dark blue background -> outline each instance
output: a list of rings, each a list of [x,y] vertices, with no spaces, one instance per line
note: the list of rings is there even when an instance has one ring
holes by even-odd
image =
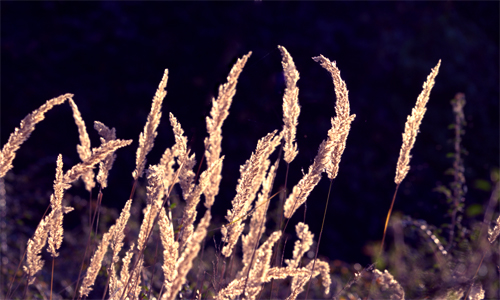
[[[458,91],[465,93],[467,100],[465,111],[467,123],[463,146],[467,151],[465,175],[469,189],[466,205],[486,202],[489,194],[474,188],[474,179],[488,179],[491,168],[499,166],[499,2],[168,2],[76,2],[1,2],[1,142],[2,146],[23,117],[49,99],[68,92],[72,93],[86,123],[94,147],[100,143],[92,128],[94,119],[116,128],[118,138],[135,140],[132,146],[118,151],[118,158],[111,173],[103,205],[121,207],[130,193],[138,136],[143,129],[153,96],[165,68],[170,69],[161,125],[155,147],[148,157],[148,163],[157,163],[165,148],[172,146],[173,138],[167,116],[171,111],[181,123],[199,160],[203,152],[203,140],[206,135],[204,119],[211,107],[211,102],[236,59],[250,51],[254,52],[241,75],[229,117],[223,128],[223,152],[225,158],[221,190],[213,210],[220,225],[234,195],[240,166],[251,154],[259,138],[282,126],[282,97],[284,86],[278,45],[284,45],[293,57],[301,76],[299,100],[302,107],[297,134],[299,154],[290,167],[288,189],[292,188],[312,162],[320,142],[325,138],[334,114],[335,96],[330,75],[310,58],[321,54],[336,61],[349,90],[351,113],[356,114],[333,190],[320,252],[332,259],[367,263],[362,247],[370,241],[380,240],[386,213],[395,187],[394,178],[404,124],[427,76],[441,58],[442,63],[412,155],[411,170],[401,187],[394,209],[437,225],[449,221],[444,215],[448,207],[442,195],[432,191],[438,182],[447,183],[453,178],[443,174],[452,162],[445,154],[453,150],[453,131],[446,129],[453,119],[450,101]],[[56,155],[63,153],[66,168],[80,161],[75,150],[78,137],[69,106],[54,108],[18,152],[12,173],[27,179],[26,189],[51,191]],[[328,184],[326,177],[309,197],[306,221],[318,236]],[[276,180],[275,190],[285,181],[282,175]],[[293,224],[302,218],[303,210],[299,210]],[[28,206],[31,199],[16,199]],[[282,163],[281,174],[287,168]]]

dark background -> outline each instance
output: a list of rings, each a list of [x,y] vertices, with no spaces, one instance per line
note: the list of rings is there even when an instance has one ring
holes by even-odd
[[[148,157],[148,163],[156,164],[165,148],[173,145],[173,137],[167,116],[170,111],[179,119],[199,162],[203,152],[203,140],[206,134],[204,117],[209,113],[211,102],[236,59],[249,52],[253,53],[241,75],[228,119],[223,127],[223,152],[225,156],[221,189],[213,210],[220,225],[235,193],[239,169],[254,149],[259,138],[282,126],[282,97],[284,86],[278,45],[284,45],[293,57],[301,77],[298,83],[301,112],[297,134],[299,154],[290,167],[288,189],[292,188],[311,163],[330,126],[330,118],[334,116],[335,94],[330,74],[310,58],[321,54],[336,61],[349,90],[351,113],[356,114],[333,188],[320,253],[333,259],[366,264],[369,260],[364,245],[381,239],[384,221],[395,188],[394,177],[404,124],[431,69],[442,59],[442,63],[412,155],[411,170],[401,186],[394,210],[438,226],[450,220],[445,216],[448,206],[444,198],[432,189],[440,182],[446,185],[453,177],[443,174],[453,163],[445,154],[453,151],[453,131],[446,128],[454,121],[450,101],[458,91],[466,94],[466,134],[463,141],[468,191],[466,206],[486,203],[490,193],[477,188],[477,180],[489,180],[490,171],[499,166],[499,3],[495,2],[189,2],[79,2],[75,3],[45,2],[1,2],[1,141],[2,146],[22,118],[47,100],[65,93],[72,93],[85,121],[94,147],[99,145],[98,136],[92,128],[94,119],[116,128],[118,139],[134,139],[132,146],[119,150],[102,205],[121,208],[130,194],[138,136],[143,129],[152,99],[165,68],[170,69],[161,125],[154,149]],[[7,181],[19,178],[23,181],[22,190],[9,190],[8,199],[28,209],[34,197],[44,198],[48,206],[57,155],[62,152],[66,169],[79,162],[76,150],[78,135],[69,106],[65,104],[50,111],[18,153]],[[317,238],[329,183],[325,176],[308,199],[307,220]],[[275,191],[283,184],[286,165],[282,163]],[[302,219],[303,209],[299,209],[292,224]],[[477,214],[465,220],[483,220],[481,211]],[[67,193],[81,193],[82,186]]]

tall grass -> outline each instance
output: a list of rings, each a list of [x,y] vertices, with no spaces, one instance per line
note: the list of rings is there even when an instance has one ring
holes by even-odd
[[[254,152],[240,169],[240,178],[224,224],[214,224],[211,209],[217,199],[225,157],[221,147],[223,124],[228,115],[239,77],[252,52],[237,60],[213,102],[210,114],[206,119],[207,130],[204,155],[197,162],[179,121],[170,112],[169,117],[176,144],[165,150],[159,162],[147,166],[147,156],[153,147],[162,114],[162,102],[166,95],[168,69],[164,73],[153,99],[151,110],[139,139],[130,196],[119,215],[113,215],[101,203],[118,149],[130,145],[133,141],[117,139],[117,131],[96,120],[94,127],[101,137],[101,145],[91,149],[89,134],[72,94],[66,94],[50,100],[23,119],[2,149],[0,156],[1,200],[6,201],[4,178],[13,167],[16,152],[52,107],[67,102],[72,109],[81,144],[76,146],[81,162],[69,168],[64,167],[62,154],[57,159],[53,193],[50,197],[50,205],[25,247],[9,245],[8,266],[1,269],[4,282],[0,295],[2,299],[79,299],[84,298],[139,299],[267,299],[271,298],[400,299],[408,298],[481,299],[486,291],[493,298],[500,287],[492,274],[479,280],[478,273],[498,274],[498,240],[500,216],[494,212],[499,196],[498,173],[492,179],[494,186],[485,214],[483,224],[467,229],[460,224],[465,196],[461,143],[465,96],[460,94],[453,100],[453,110],[456,116],[455,131],[454,181],[447,187],[437,187],[449,199],[451,224],[443,231],[423,221],[391,214],[399,185],[410,170],[410,152],[414,145],[441,62],[430,73],[405,126],[395,177],[396,189],[381,234],[381,241],[372,265],[354,268],[343,263],[317,258],[323,231],[312,233],[305,222],[288,224],[326,172],[332,186],[339,171],[340,163],[355,115],[351,115],[347,87],[335,63],[322,55],[313,58],[332,76],[336,97],[335,115],[331,121],[332,126],[308,170],[294,186],[285,179],[282,191],[274,188],[282,157],[286,163],[285,178],[298,151],[295,135],[300,112],[298,83],[299,75],[291,55],[279,45],[286,84],[283,100],[283,127],[267,134],[258,141]],[[73,259],[58,259],[64,236],[63,221],[77,211],[88,210],[88,217],[82,217],[83,236],[66,235],[68,245],[81,248]],[[78,199],[66,193],[81,177],[90,196],[89,201]],[[284,257],[285,233],[287,226],[294,226],[296,235],[291,257]],[[276,211],[269,211],[270,203],[279,195],[284,201]],[[274,231],[267,222],[273,215],[279,221]],[[45,248],[50,255],[51,265],[45,264]],[[221,239],[209,238],[214,231],[221,233]],[[329,199],[327,194],[323,220],[324,225]],[[141,181],[146,183],[146,189],[139,189]],[[448,233],[448,239],[443,238],[442,232]],[[93,170],[99,165],[97,177]],[[18,261],[17,269],[11,262]]]

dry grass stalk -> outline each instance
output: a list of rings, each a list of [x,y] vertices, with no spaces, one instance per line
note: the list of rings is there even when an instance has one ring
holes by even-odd
[[[336,65],[336,61],[332,62],[327,58],[321,55],[320,56],[312,58],[317,62],[331,74],[335,88],[336,98],[336,105],[335,107],[336,115],[334,119],[332,119],[332,128],[328,131],[329,139],[334,142],[334,144],[330,154],[331,158],[327,163],[325,170],[330,180],[336,178],[338,172],[340,160],[345,148],[347,137],[350,130],[350,125],[356,115],[350,115],[350,106],[348,98],[348,91],[345,83],[340,76],[340,71]]]
[[[13,167],[12,162],[14,159],[17,151],[22,143],[26,141],[35,128],[35,125],[45,118],[44,114],[55,106],[63,103],[74,95],[68,93],[49,100],[44,104],[25,117],[21,122],[19,128],[15,128],[14,132],[10,135],[9,139],[0,152],[0,178],[4,177],[7,172]]]
[[[145,208],[144,217],[140,228],[138,240],[137,245],[137,250],[140,252],[144,251],[145,246],[148,239],[150,235],[156,218],[161,209],[163,202],[164,191],[163,186],[163,180],[164,168],[160,166],[156,165],[149,167],[147,174],[148,185],[147,186],[147,207]]]
[[[177,276],[174,281],[171,289],[169,294],[164,294],[161,299],[173,300],[177,298],[177,295],[182,287],[182,286],[186,281],[186,277],[188,273],[191,269],[193,260],[197,256],[199,251],[201,247],[200,245],[204,238],[206,237],[207,229],[210,223],[211,217],[210,210],[207,210],[202,218],[193,234],[188,237],[185,247],[177,261],[175,266],[177,271]]]
[[[122,294],[124,286],[128,281],[130,275],[129,270],[132,259],[135,246],[135,243],[132,243],[122,259],[122,265],[119,279],[115,274],[111,274],[109,286],[109,291],[110,299],[115,300],[119,300]],[[114,265],[112,265],[112,266],[114,270]]]
[[[248,273],[248,277],[243,277],[234,280],[225,288],[221,290],[215,298],[216,299],[233,299],[245,292],[243,296],[247,299],[255,299],[262,288],[263,283],[270,281],[268,277],[268,271],[270,267],[270,262],[272,255],[272,248],[281,236],[280,230],[272,233],[270,237],[260,246],[256,253],[253,266],[250,266],[250,270]],[[247,272],[242,273],[246,274]]]
[[[350,111],[348,97],[348,93],[344,82],[340,77],[340,72],[336,66],[334,61],[332,64],[328,59],[321,55],[313,58],[332,74],[337,98],[335,110],[336,110],[336,116],[332,121],[332,128],[328,131],[328,135],[327,139],[321,143],[317,154],[312,165],[310,166],[307,174],[295,185],[284,206],[284,214],[287,219],[291,218],[294,213],[307,199],[310,193],[320,181],[322,172],[327,172],[329,178],[332,179],[336,177],[341,156],[345,148],[345,144],[350,128],[350,124],[356,115],[350,115]]]
[[[92,291],[92,286],[94,283],[102,264],[102,261],[110,245],[113,252],[110,276],[110,286],[116,284],[115,264],[118,260],[118,255],[123,246],[124,232],[126,224],[130,216],[130,210],[132,199],[128,200],[115,224],[111,226],[107,233],[104,234],[101,241],[92,258],[85,277],[80,288],[80,297],[87,296],[90,291]]]
[[[51,211],[38,225],[32,238],[28,240],[26,264],[22,269],[28,274],[28,284],[30,285],[34,283],[35,275],[42,269],[44,262],[41,258],[40,254],[48,239],[49,245],[47,251],[54,257],[58,256],[57,250],[60,248],[63,237],[63,229],[62,227],[63,215],[73,210],[73,207],[62,207],[63,192],[71,186],[64,182],[62,167],[63,167],[62,158],[60,154],[57,159],[56,176],[54,183],[54,193],[51,197]]]
[[[111,129],[101,122],[97,121],[94,121],[94,128],[98,133],[101,137],[101,143],[117,139],[116,138],[116,129],[114,128]]]
[[[103,144],[99,147],[92,150],[92,155],[85,161],[74,166],[64,174],[64,182],[69,184],[77,180],[81,176],[87,172],[87,170],[92,169],[95,165],[103,160],[110,154],[120,148],[131,144],[133,140],[113,140]]]
[[[180,124],[172,113],[169,113],[169,118],[174,134],[175,142],[176,142],[172,149],[173,152],[176,157],[182,157],[186,156],[188,151],[187,146],[187,137],[183,136],[184,132]]]
[[[269,199],[279,163],[278,159],[273,166],[271,166],[267,176],[262,184],[262,188],[255,206],[250,223],[248,235],[242,236],[242,240],[243,258],[242,263],[244,264],[243,273],[247,270],[254,252],[257,247],[262,235],[265,231],[265,226],[266,216],[269,205]]]
[[[42,269],[44,262],[40,257],[41,252],[46,243],[51,220],[53,216],[52,211],[49,215],[42,219],[38,225],[32,238],[28,240],[27,247],[26,266],[23,266],[24,273],[27,273],[28,279],[28,284],[30,285],[34,283],[36,273]]]
[[[160,235],[163,248],[163,264],[162,268],[164,276],[163,287],[166,295],[169,295],[174,281],[177,277],[177,273],[176,264],[178,259],[179,251],[179,243],[175,241],[174,230],[171,220],[167,215],[164,208],[162,208],[158,222],[160,229]]]
[[[325,294],[329,294],[329,288],[331,281],[329,274],[329,265],[325,262],[316,259],[312,261],[304,268],[299,268],[300,263],[304,254],[308,251],[313,243],[313,239],[314,235],[309,231],[309,226],[301,222],[296,225],[296,230],[299,240],[295,242],[292,259],[286,259],[285,262],[287,264],[286,271],[290,272],[290,270],[301,270],[305,272],[300,272],[293,275],[292,284],[292,290],[291,295],[286,299],[295,299],[300,293],[304,291],[304,285],[310,280],[320,274],[322,275],[323,283],[325,290]],[[312,272],[313,268],[315,272]]]
[[[183,135],[183,131],[180,125],[171,113],[170,120],[174,132],[176,143],[172,148],[167,148],[161,158],[159,164],[161,166],[165,169],[163,186],[166,194],[168,194],[168,189],[180,181],[180,177],[182,176],[181,189],[189,194],[189,190],[192,189],[192,169],[195,163],[194,154],[190,157],[188,154],[189,150],[187,148],[187,139]],[[174,166],[176,162],[176,159],[181,170],[174,170]],[[183,171],[183,175],[178,174]]]
[[[62,225],[63,219],[63,211],[66,213],[72,210],[72,208],[66,207],[62,208],[62,200],[64,193],[64,191],[70,188],[70,185],[63,182],[63,165],[62,156],[60,153],[57,159],[56,178],[54,182],[54,193],[51,197],[51,208],[55,213],[53,221],[49,230],[48,245],[48,252],[51,253],[52,257],[56,257],[59,255],[57,251],[60,247],[62,243],[63,237],[63,229]]]
[[[52,211],[39,223],[35,232],[32,238],[28,240],[27,247],[27,251],[26,266],[23,266],[23,270],[27,273],[29,285],[33,284],[35,279],[35,275],[41,270],[44,264],[44,260],[41,260],[40,254],[47,241],[48,234],[51,232],[52,244],[48,250],[54,257],[58,255],[56,252],[62,241],[62,231],[58,224],[62,224],[62,215],[73,210],[73,208],[67,207],[66,207]],[[57,231],[52,234],[51,230]]]
[[[303,256],[310,248],[313,243],[313,239],[314,235],[309,231],[308,225],[300,222],[296,226],[296,230],[299,240],[296,241],[294,246],[293,257],[292,259],[286,259],[285,262],[289,268],[296,268],[298,267]]]
[[[177,120],[171,112],[169,115],[171,125],[173,129],[174,134],[176,143],[172,148],[172,152],[173,156],[177,158],[178,165],[182,166],[179,172],[178,178],[183,194],[184,199],[188,199],[190,194],[193,190],[195,185],[193,182],[195,178],[196,174],[193,172],[193,168],[196,164],[195,155],[189,156],[187,145],[187,139],[184,135],[183,136],[184,132],[180,124]]]
[[[103,189],[107,187],[107,181],[108,175],[116,158],[116,154],[113,153],[108,155],[104,160],[105,161],[100,162],[99,171],[97,177],[97,181]],[[116,139],[116,132],[115,128],[110,129],[105,125],[98,121],[94,121],[94,128],[98,133],[101,137],[100,140],[102,144]]]
[[[403,134],[403,143],[401,147],[396,169],[396,174],[395,179],[396,187],[386,219],[380,249],[380,254],[382,253],[384,245],[387,228],[394,204],[399,185],[406,176],[409,170],[410,152],[415,142],[417,133],[418,134],[420,125],[426,110],[426,106],[432,89],[435,83],[435,77],[437,76],[441,62],[441,59],[436,66],[427,77],[426,81],[423,85],[423,89],[417,99],[416,105],[412,110],[412,114],[407,117],[407,121],[405,124],[405,130]]]
[[[299,74],[291,56],[283,46],[278,46],[279,49],[282,55],[282,64],[284,72],[286,86],[283,98],[283,118],[284,126],[283,130],[285,143],[284,148],[284,159],[288,164],[295,158],[298,152],[296,142],[295,144],[296,129],[298,122],[298,117],[300,113],[300,106],[298,102],[298,96],[299,90],[297,86],[297,82],[299,79]]]
[[[109,274],[110,278],[109,283],[109,290],[116,290],[119,280],[116,273],[116,265],[119,260],[119,254],[123,247],[123,240],[125,237],[125,227],[127,223],[130,216],[130,212],[132,201],[130,198],[126,203],[115,225],[112,226],[109,231],[112,233],[111,238],[110,245],[112,252],[112,256],[111,265],[109,269]]]
[[[144,259],[143,257],[139,257],[137,262],[135,263],[135,267],[132,271],[131,269],[130,279],[126,282],[128,282],[128,284],[125,288],[125,290],[126,294],[124,295],[122,299],[138,299],[142,289],[141,285],[142,279],[142,274],[144,263]]]
[[[51,254],[52,257],[58,257],[59,255],[58,251],[62,243],[63,239],[63,212],[62,207],[55,210],[49,230],[48,243],[48,247],[47,251]],[[66,212],[69,210],[63,210]],[[74,209],[72,209],[72,207],[70,211]]]
[[[91,290],[92,292],[92,286],[94,283],[102,264],[102,260],[103,260],[108,248],[111,238],[112,233],[108,231],[108,232],[104,234],[99,245],[90,261],[90,265],[88,266],[86,275],[83,281],[79,291],[80,297],[87,296]]]
[[[272,280],[273,279],[284,279],[288,277],[292,277],[305,276],[309,277],[311,275],[311,271],[304,268],[287,268],[273,267],[268,270],[267,275],[266,282],[268,282]]]
[[[238,60],[232,68],[227,78],[227,83],[219,87],[218,97],[212,101],[212,108],[210,112],[210,116],[206,118],[207,129],[208,137],[204,139],[205,149],[205,157],[207,162],[207,166],[211,166],[214,162],[220,158],[221,151],[222,131],[221,129],[224,121],[227,117],[229,113],[229,108],[236,91],[236,86],[239,76],[252,53],[251,51]],[[215,171],[210,179],[210,184],[204,193],[205,197],[205,205],[208,209],[214,204],[215,196],[218,194],[221,177],[222,164]]]
[[[155,137],[158,135],[156,130],[160,122],[162,104],[163,100],[166,95],[166,91],[165,90],[168,78],[168,69],[165,69],[163,77],[159,85],[152,102],[152,106],[145,125],[144,130],[139,137],[139,146],[137,150],[136,157],[136,168],[132,174],[135,181],[140,177],[142,177],[143,173],[146,163],[146,157],[152,148],[154,144]]]
[[[407,174],[409,170],[410,152],[414,145],[419,129],[422,120],[426,110],[426,106],[432,89],[435,83],[435,77],[437,76],[441,62],[441,59],[436,66],[427,77],[427,81],[423,85],[423,89],[417,99],[416,105],[412,110],[412,114],[408,116],[407,121],[405,124],[405,130],[403,134],[403,143],[401,147],[396,170],[395,183],[400,184]]]
[[[175,181],[175,173],[174,169],[175,159],[171,149],[167,148],[161,158],[159,164],[165,168],[164,180],[164,184],[163,185],[165,189],[168,189],[171,185],[175,184],[174,179]]]
[[[117,296],[113,299],[120,299],[119,296],[123,294],[122,292],[130,277],[130,267],[135,247],[135,243],[132,243],[126,253],[122,260],[122,267],[120,271],[120,280],[116,290],[111,290],[110,288],[110,295],[112,295],[112,297]]]
[[[163,186],[164,180],[165,169],[163,165],[153,165],[155,166],[150,166],[147,172],[147,179],[148,183],[147,188],[147,205],[144,211],[144,216],[140,228],[139,235],[137,241],[137,249],[138,253],[137,258],[130,273],[127,266],[126,273],[121,275],[121,283],[124,289],[118,293],[122,294],[120,297],[135,295],[132,297],[138,297],[140,290],[140,275],[142,271],[144,260],[143,255],[148,241],[150,237],[158,215],[162,209],[164,193],[165,190]],[[126,262],[129,264],[130,260]]]
[[[73,116],[78,129],[81,145],[77,145],[77,151],[81,160],[86,161],[91,155],[91,148],[90,139],[87,132],[86,128],[85,123],[82,118],[77,106],[74,101],[70,98],[68,101],[73,112]],[[90,192],[95,185],[94,177],[95,175],[93,170],[89,169],[82,175],[82,179],[84,182],[86,190]]]
[[[335,108],[336,112],[336,116],[331,120],[332,126],[328,133],[328,138],[326,144],[326,148],[328,152],[326,156],[330,158],[326,160],[326,164],[324,167],[330,181],[330,189],[334,178],[338,175],[339,164],[343,153],[345,149],[346,141],[350,130],[350,126],[356,115],[350,115],[350,107],[348,97],[348,92],[345,81],[343,81],[340,75],[340,70],[337,68],[335,60],[333,63],[328,59],[322,55],[313,58],[313,60],[320,63],[322,67],[326,69],[331,74],[335,88],[336,98],[337,99]],[[310,269],[315,271],[316,261],[320,244],[327,211],[330,192],[329,192],[327,197],[317,248],[314,260]],[[307,299],[311,282],[309,283],[306,294]],[[301,290],[302,288],[301,284],[297,283]],[[311,279],[313,275],[311,272]]]
[[[286,300],[294,300],[300,293],[304,291],[304,287],[306,283],[319,275],[321,275],[323,285],[325,289],[324,295],[329,295],[330,289],[331,279],[329,273],[330,271],[329,264],[326,262],[318,260],[313,260],[308,263],[303,269],[308,271],[299,274],[293,277],[291,289],[292,291],[291,295]]]
[[[292,192],[288,197],[285,202],[284,209],[284,216],[289,219],[290,219],[295,212],[307,199],[310,193],[313,189],[319,182],[323,171],[327,162],[329,152],[328,147],[327,141],[323,141],[320,145],[318,152],[315,158],[313,164],[309,168],[308,173],[304,175],[300,181],[293,187]]]
[[[222,250],[222,254],[228,257],[232,254],[232,249],[236,243],[244,228],[243,221],[247,218],[251,205],[264,178],[266,170],[269,165],[268,157],[274,150],[281,140],[282,135],[275,136],[277,131],[272,132],[261,139],[258,143],[255,151],[242,167],[240,167],[240,178],[236,189],[237,193],[235,197],[232,201],[232,205],[233,209],[229,211],[226,217],[229,223],[221,228],[222,235],[222,239],[226,244]]]
[[[188,239],[193,233],[194,228],[194,224],[197,214],[196,208],[200,200],[201,196],[206,189],[210,184],[209,180],[215,171],[219,170],[220,167],[225,156],[223,156],[212,164],[211,166],[200,175],[199,183],[195,187],[186,200],[186,205],[184,209],[181,227],[181,231],[178,238],[180,247],[181,249],[185,246]]]

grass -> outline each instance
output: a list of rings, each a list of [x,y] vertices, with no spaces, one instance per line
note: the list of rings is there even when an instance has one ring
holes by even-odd
[[[450,223],[439,227],[392,212],[399,185],[410,171],[411,154],[441,62],[430,73],[406,123],[394,181],[396,186],[379,243],[372,244],[373,264],[364,267],[318,256],[330,195],[326,195],[321,231],[313,234],[304,220],[292,225],[291,220],[326,172],[331,187],[339,171],[340,162],[355,115],[350,114],[348,90],[335,63],[321,55],[313,58],[332,76],[336,97],[335,115],[331,121],[332,126],[307,171],[298,183],[288,183],[289,167],[298,153],[295,137],[300,112],[298,83],[299,75],[291,56],[284,47],[279,45],[286,84],[283,100],[283,128],[269,133],[257,142],[255,150],[240,170],[240,176],[231,208],[222,224],[214,223],[211,209],[217,199],[225,157],[221,148],[223,122],[228,115],[239,77],[252,53],[245,55],[236,62],[213,102],[207,124],[204,154],[197,163],[181,125],[171,112],[169,117],[176,143],[165,150],[160,161],[148,165],[147,156],[153,147],[162,114],[162,102],[167,93],[168,69],[164,73],[152,102],[152,106],[139,141],[129,200],[119,213],[100,204],[106,195],[107,181],[119,148],[129,146],[133,141],[117,139],[116,131],[99,122],[93,124],[101,139],[101,146],[92,149],[85,123],[70,93],[50,100],[25,118],[3,147],[0,158],[1,200],[10,202],[4,209],[10,218],[21,213],[22,207],[11,203],[18,196],[7,194],[6,182],[22,183],[23,178],[12,178],[11,171],[17,151],[53,106],[69,103],[78,129],[80,142],[77,148],[81,162],[68,168],[64,166],[62,154],[57,157],[53,194],[43,216],[35,222],[35,232],[20,218],[17,223],[10,221],[6,231],[12,238],[2,245],[3,261],[1,299],[78,299],[82,298],[139,299],[225,299],[229,298],[274,299],[318,298],[339,299],[394,299],[415,298],[478,299],[498,296],[498,246],[499,218],[496,212],[500,192],[498,172],[492,174],[491,196],[484,211],[484,222],[467,228],[462,224],[465,196],[461,138],[463,134],[465,95],[459,93],[452,102],[455,117],[453,165],[449,172],[454,177],[450,185],[435,188],[448,199]],[[89,200],[67,192],[74,185],[79,186],[81,178]],[[62,223],[78,219],[79,223],[71,230],[63,229]],[[277,172],[285,172],[285,183],[275,184]],[[280,203],[275,208],[269,204],[277,199]],[[41,197],[39,203],[47,203],[47,198]],[[97,176],[93,170],[99,165]]]

